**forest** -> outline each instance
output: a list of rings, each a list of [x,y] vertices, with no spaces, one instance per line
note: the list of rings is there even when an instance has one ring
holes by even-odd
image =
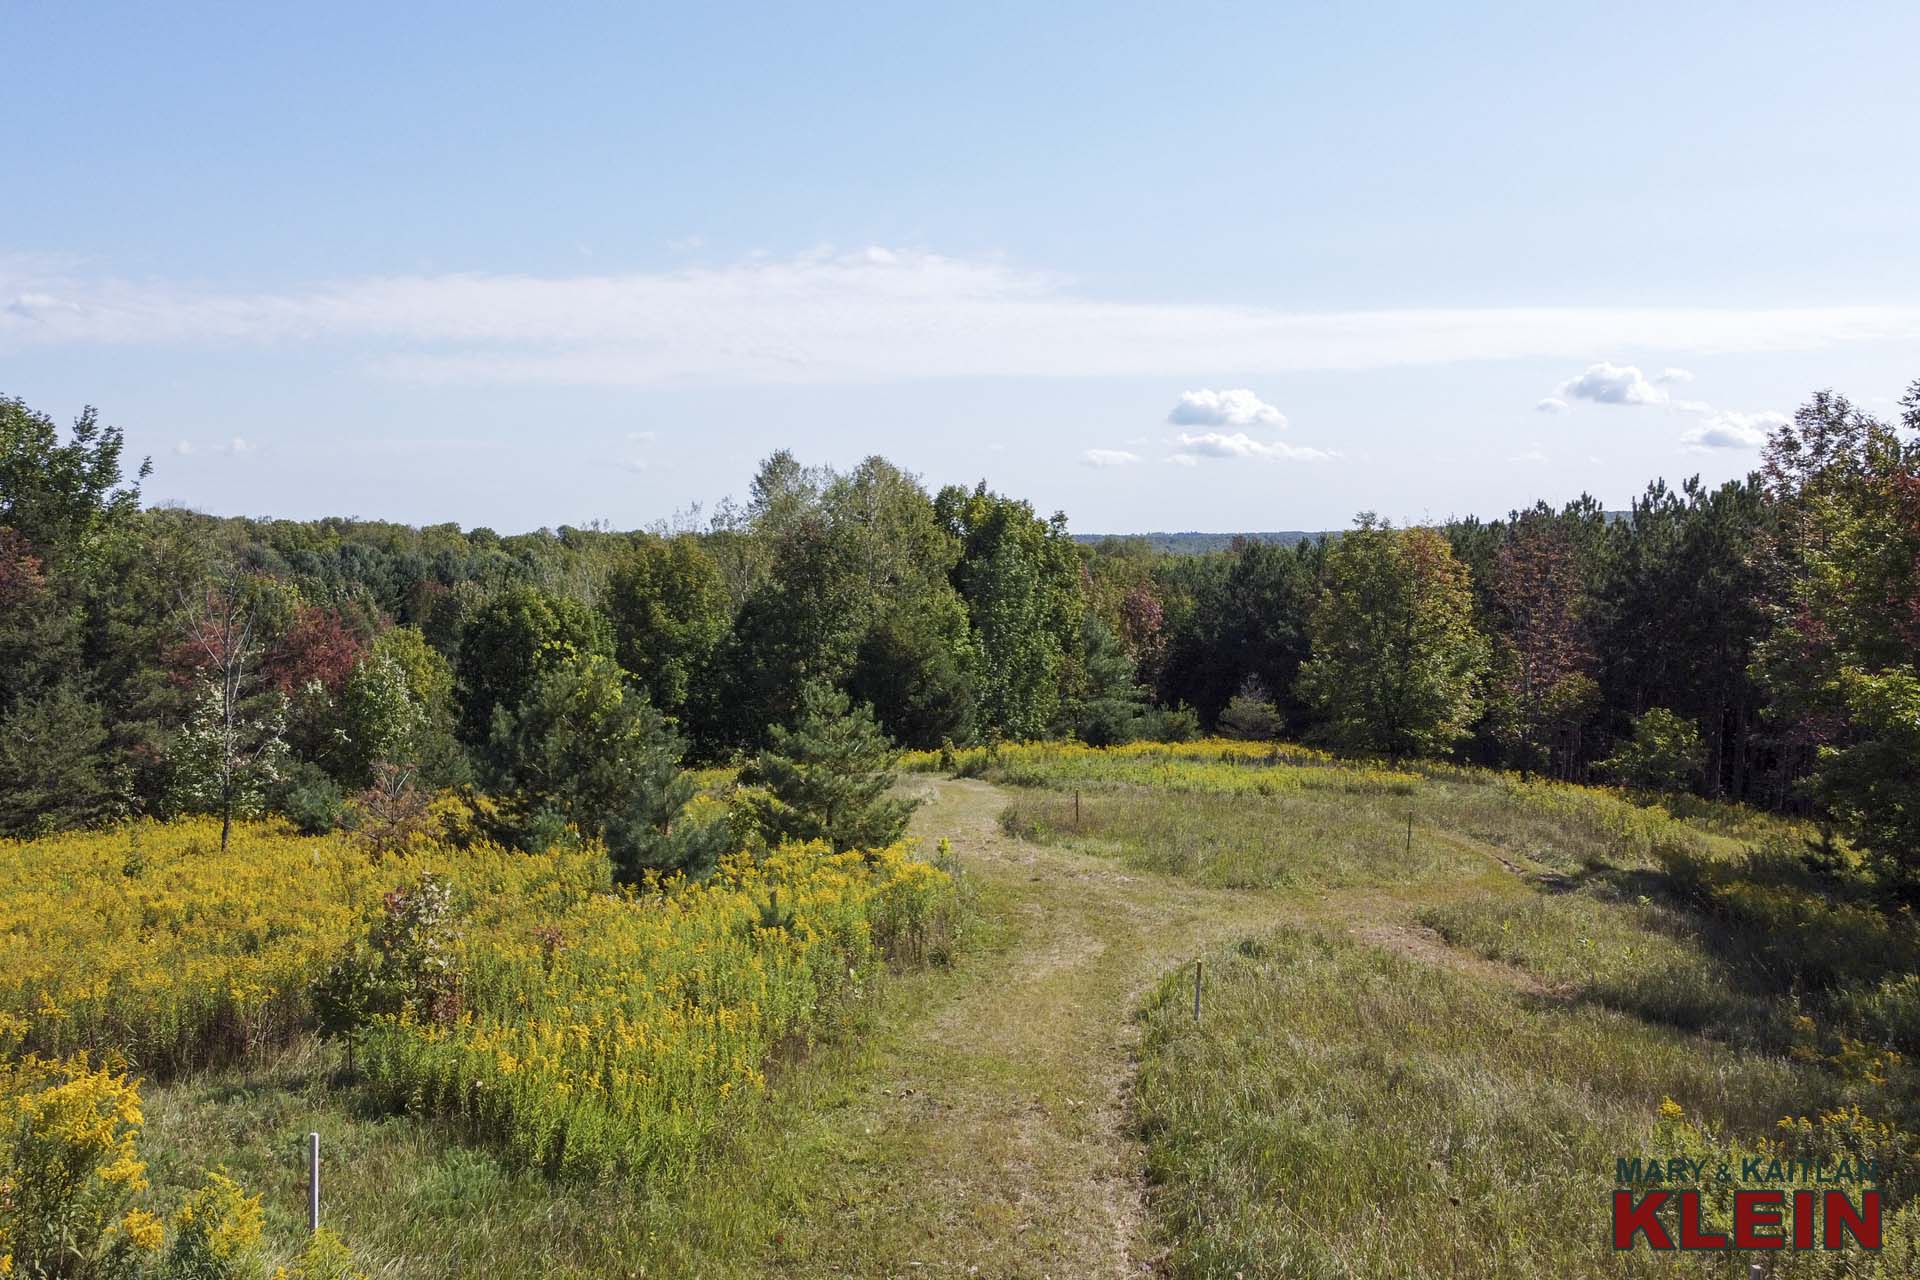
[[[761,465],[744,499],[632,532],[570,527],[523,533],[364,521],[223,518],[140,505],[149,464],[123,457],[123,434],[89,409],[67,431],[20,400],[0,400],[0,834],[21,837],[145,816],[282,814],[308,833],[352,826],[452,787],[486,795],[498,838],[539,850],[570,829],[609,841],[637,866],[690,866],[709,856],[669,836],[672,767],[745,761],[809,712],[866,719],[897,746],[924,750],[1062,737],[1097,746],[1211,734],[1315,743],[1349,754],[1452,759],[1563,779],[1722,799],[1819,819],[1875,857],[1898,892],[1914,892],[1920,848],[1920,382],[1891,423],[1823,390],[1772,436],[1754,474],[1718,487],[1658,480],[1613,516],[1593,497],[1427,527],[1399,527],[1364,513],[1342,534],[1178,556],[1131,538],[1076,542],[1066,520],[981,484],[934,491],[878,456],[842,472],[777,452]]]

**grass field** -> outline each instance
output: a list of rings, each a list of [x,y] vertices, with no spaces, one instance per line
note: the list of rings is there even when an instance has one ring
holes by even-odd
[[[534,862],[428,853],[369,865],[323,843],[263,833],[246,867],[211,876],[204,833],[150,831],[136,860],[125,843],[11,845],[0,1004],[47,1053],[118,1040],[144,1056],[144,1204],[173,1204],[218,1165],[262,1199],[268,1260],[291,1258],[304,1225],[303,1135],[323,1133],[329,1220],[368,1275],[1252,1277],[1745,1275],[1746,1257],[1613,1252],[1605,1228],[1616,1157],[1679,1154],[1869,1152],[1883,1163],[1890,1204],[1885,1250],[1774,1256],[1769,1275],[1916,1276],[1920,944],[1911,915],[1885,912],[1852,860],[1794,823],[1694,803],[1675,813],[1624,796],[1459,769],[1348,765],[1306,749],[1202,743],[1105,751],[1043,745],[911,760],[920,848],[950,841],[951,901],[968,903],[968,944],[925,964],[924,907],[892,909],[819,861],[735,876],[669,919],[634,915],[597,892],[592,860]],[[455,950],[471,1018],[439,1033],[397,1017],[347,1046],[313,1034],[299,994],[399,887],[428,870],[464,884]],[[572,1095],[621,1062],[580,1052],[621,1042],[640,1055],[683,1044],[681,1086],[599,1096],[620,1105],[568,1113],[606,1140],[583,1166],[507,1123],[551,1091]],[[512,1079],[526,1054],[478,1031],[488,1017],[504,1028],[553,1023],[556,1053],[521,1109],[468,1103],[459,1081]],[[620,1141],[619,1108],[683,1126],[666,1149]],[[643,1020],[650,1034],[566,1044],[570,1019]],[[782,1021],[752,1035],[684,1012],[756,1005]],[[807,923],[777,936],[759,875],[778,877]],[[379,1066],[380,1037],[426,1051],[426,1063]],[[1204,1010],[1192,1016],[1194,962],[1205,960]]]

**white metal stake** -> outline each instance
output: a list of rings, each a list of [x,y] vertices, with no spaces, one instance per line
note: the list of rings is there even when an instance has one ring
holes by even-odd
[[[309,1232],[317,1233],[320,1226],[320,1136],[317,1132],[310,1132],[308,1136],[309,1156]]]

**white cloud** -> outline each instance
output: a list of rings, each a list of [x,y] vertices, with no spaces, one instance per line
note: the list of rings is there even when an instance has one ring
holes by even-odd
[[[1244,433],[1209,432],[1198,434],[1181,433],[1177,438],[1178,449],[1171,459],[1189,465],[1201,458],[1231,459],[1315,461],[1333,458],[1335,454],[1315,448],[1289,445],[1279,442],[1267,443],[1256,440]]]
[[[1676,384],[1693,382],[1695,375],[1690,371],[1685,369],[1673,367],[1666,367],[1653,381],[1659,384]]]
[[[173,447],[173,452],[179,456],[190,456],[193,452],[194,448],[191,442],[186,440],[178,440]]]
[[[1184,392],[1166,418],[1170,424],[1185,426],[1244,427],[1255,426],[1284,429],[1288,420],[1277,408],[1263,401],[1249,389],[1221,390],[1203,389]]]
[[[1122,450],[1100,449],[1087,449],[1082,455],[1083,464],[1097,468],[1107,468],[1137,464],[1142,461],[1138,454]]]
[[[1667,394],[1645,378],[1640,369],[1634,366],[1617,366],[1607,362],[1590,365],[1584,373],[1561,384],[1557,391],[1560,396],[1616,405],[1646,405],[1665,403]]]
[[[60,344],[341,344],[381,374],[422,382],[653,385],[663,383],[837,383],[962,376],[1200,376],[1225,368],[1265,375],[1304,370],[1355,370],[1485,359],[1579,358],[1595,350],[1691,353],[1810,350],[1847,342],[1920,339],[1920,306],[1792,308],[1455,308],[1307,313],[1252,306],[1112,301],[1083,295],[1058,276],[994,260],[878,250],[749,257],[730,265],[645,273],[551,276],[472,273],[343,279],[277,292],[234,292],[91,275],[82,264],[47,258],[0,257],[0,352]]]
[[[1535,464],[1549,462],[1549,457],[1540,449],[1536,447],[1510,457],[1506,460],[1511,463],[1522,463]]]
[[[1565,400],[1551,396],[1539,400],[1534,407],[1536,411],[1555,414],[1564,414],[1569,412],[1569,406]]]
[[[1744,413],[1709,409],[1705,421],[1683,433],[1680,441],[1694,451],[1721,449],[1756,449],[1763,445],[1771,431],[1789,421],[1786,415],[1776,412]]]
[[[237,436],[232,438],[228,444],[221,451],[234,455],[239,455],[253,451],[255,446],[243,438]]]

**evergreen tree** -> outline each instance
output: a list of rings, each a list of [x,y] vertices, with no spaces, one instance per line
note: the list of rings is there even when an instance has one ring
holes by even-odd
[[[108,736],[99,708],[80,695],[70,683],[60,683],[41,695],[23,699],[0,719],[0,827],[0,836],[24,838],[58,829],[96,825],[117,815],[122,808],[109,771]]]
[[[1284,722],[1268,689],[1259,676],[1249,674],[1219,716],[1218,729],[1225,736],[1246,741],[1270,741],[1279,737],[1284,729]]]
[[[492,781],[516,824],[521,842],[534,846],[550,838],[559,826],[570,824],[585,838],[605,840],[618,879],[636,881],[648,870],[679,870],[698,876],[709,871],[728,841],[724,824],[700,825],[687,821],[685,811],[696,790],[681,766],[682,745],[668,723],[607,657],[578,655],[542,674],[517,709],[497,711],[490,746],[496,768]]]
[[[846,694],[816,681],[804,687],[799,721],[791,728],[773,728],[770,745],[741,771],[742,809],[767,842],[825,840],[837,851],[881,848],[900,838],[915,804],[889,795],[899,753],[879,728],[867,706],[854,707]]]

